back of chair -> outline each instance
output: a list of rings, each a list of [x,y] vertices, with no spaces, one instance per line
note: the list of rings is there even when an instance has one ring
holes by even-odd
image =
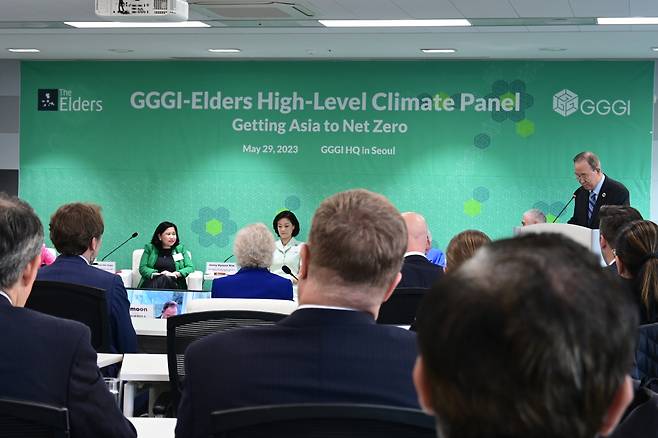
[[[435,420],[420,410],[387,406],[355,404],[296,404],[292,405],[275,405],[235,409],[213,412],[212,417],[213,437],[218,438],[256,438],[275,437],[298,438],[337,438],[341,437],[360,438],[436,438]]]
[[[68,409],[61,407],[57,407],[39,403],[4,398],[0,398],[0,438],[17,438],[21,437],[40,438],[69,438],[69,428]]]
[[[631,375],[634,379],[641,380],[651,378],[658,378],[658,323],[652,323],[643,325],[639,327],[639,333],[635,356],[635,363]]]
[[[427,289],[421,288],[396,288],[388,300],[382,304],[376,323],[382,324],[411,325],[414,321],[419,304]]]
[[[97,352],[109,352],[109,324],[108,311],[105,291],[101,289],[82,285],[61,282],[41,281],[35,281],[30,295],[26,303],[26,307],[43,313],[62,318],[78,321],[88,326],[91,331],[91,344]]]
[[[185,352],[187,348],[192,342],[214,333],[230,330],[237,328],[272,325],[288,315],[283,314],[266,312],[235,310],[219,310],[213,311],[190,313],[174,316],[167,319],[167,351],[169,375],[174,409],[178,406],[182,384],[185,374],[184,364]]]

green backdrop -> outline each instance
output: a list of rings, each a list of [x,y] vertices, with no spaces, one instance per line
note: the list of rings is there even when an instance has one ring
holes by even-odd
[[[604,171],[630,188],[632,204],[648,217],[650,194],[653,62],[606,62],[475,61],[259,62],[26,62],[22,63],[20,195],[34,206],[44,223],[61,203],[88,200],[102,205],[106,226],[102,255],[137,230],[141,236],[112,256],[119,267],[129,267],[131,251],[148,241],[157,223],[166,219],[178,224],[181,240],[190,248],[198,268],[203,269],[206,261],[221,261],[230,254],[234,234],[240,226],[259,221],[267,223],[284,207],[293,210],[301,220],[301,239],[305,240],[313,211],[324,197],[340,190],[362,186],[386,194],[401,211],[412,210],[425,214],[437,245],[444,248],[451,236],[467,228],[481,229],[494,238],[510,235],[524,210],[535,207],[555,216],[578,185],[573,175],[572,156],[585,149],[600,155]],[[566,221],[571,215],[571,207],[559,221]]]

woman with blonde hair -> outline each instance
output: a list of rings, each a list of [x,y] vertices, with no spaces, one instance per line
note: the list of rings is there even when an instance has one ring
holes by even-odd
[[[634,297],[639,306],[641,324],[658,322],[658,225],[648,220],[633,221],[624,227],[619,234],[615,249],[615,257],[618,268],[619,274],[630,282]]]

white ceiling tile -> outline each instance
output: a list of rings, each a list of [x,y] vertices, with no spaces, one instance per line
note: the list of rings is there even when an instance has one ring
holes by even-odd
[[[346,14],[350,12],[335,0],[307,0],[307,1],[297,3],[307,8],[314,13],[314,18],[319,19],[335,19],[346,18]]]
[[[630,0],[630,16],[658,16],[658,1],[654,0]]]
[[[411,17],[395,5],[391,0],[336,0],[337,3],[353,15],[349,17],[344,18],[363,19],[408,19],[414,17]]]
[[[630,11],[628,1],[612,0],[570,0],[572,9],[576,17],[617,17],[628,16]]]
[[[568,0],[510,0],[510,2],[517,13],[522,17],[573,17],[574,15]]]
[[[452,0],[453,3],[458,10],[462,14],[467,18],[516,18],[518,15],[508,0]]]
[[[450,0],[393,0],[393,3],[396,4],[399,9],[405,12],[411,17],[418,19],[445,18],[464,18],[462,14],[455,8]]]

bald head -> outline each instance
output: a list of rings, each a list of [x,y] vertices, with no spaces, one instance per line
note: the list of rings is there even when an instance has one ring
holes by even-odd
[[[431,246],[431,241],[426,221],[422,215],[412,212],[401,213],[406,225],[408,237],[407,252],[413,252],[411,251],[421,252],[425,254],[427,253]]]

